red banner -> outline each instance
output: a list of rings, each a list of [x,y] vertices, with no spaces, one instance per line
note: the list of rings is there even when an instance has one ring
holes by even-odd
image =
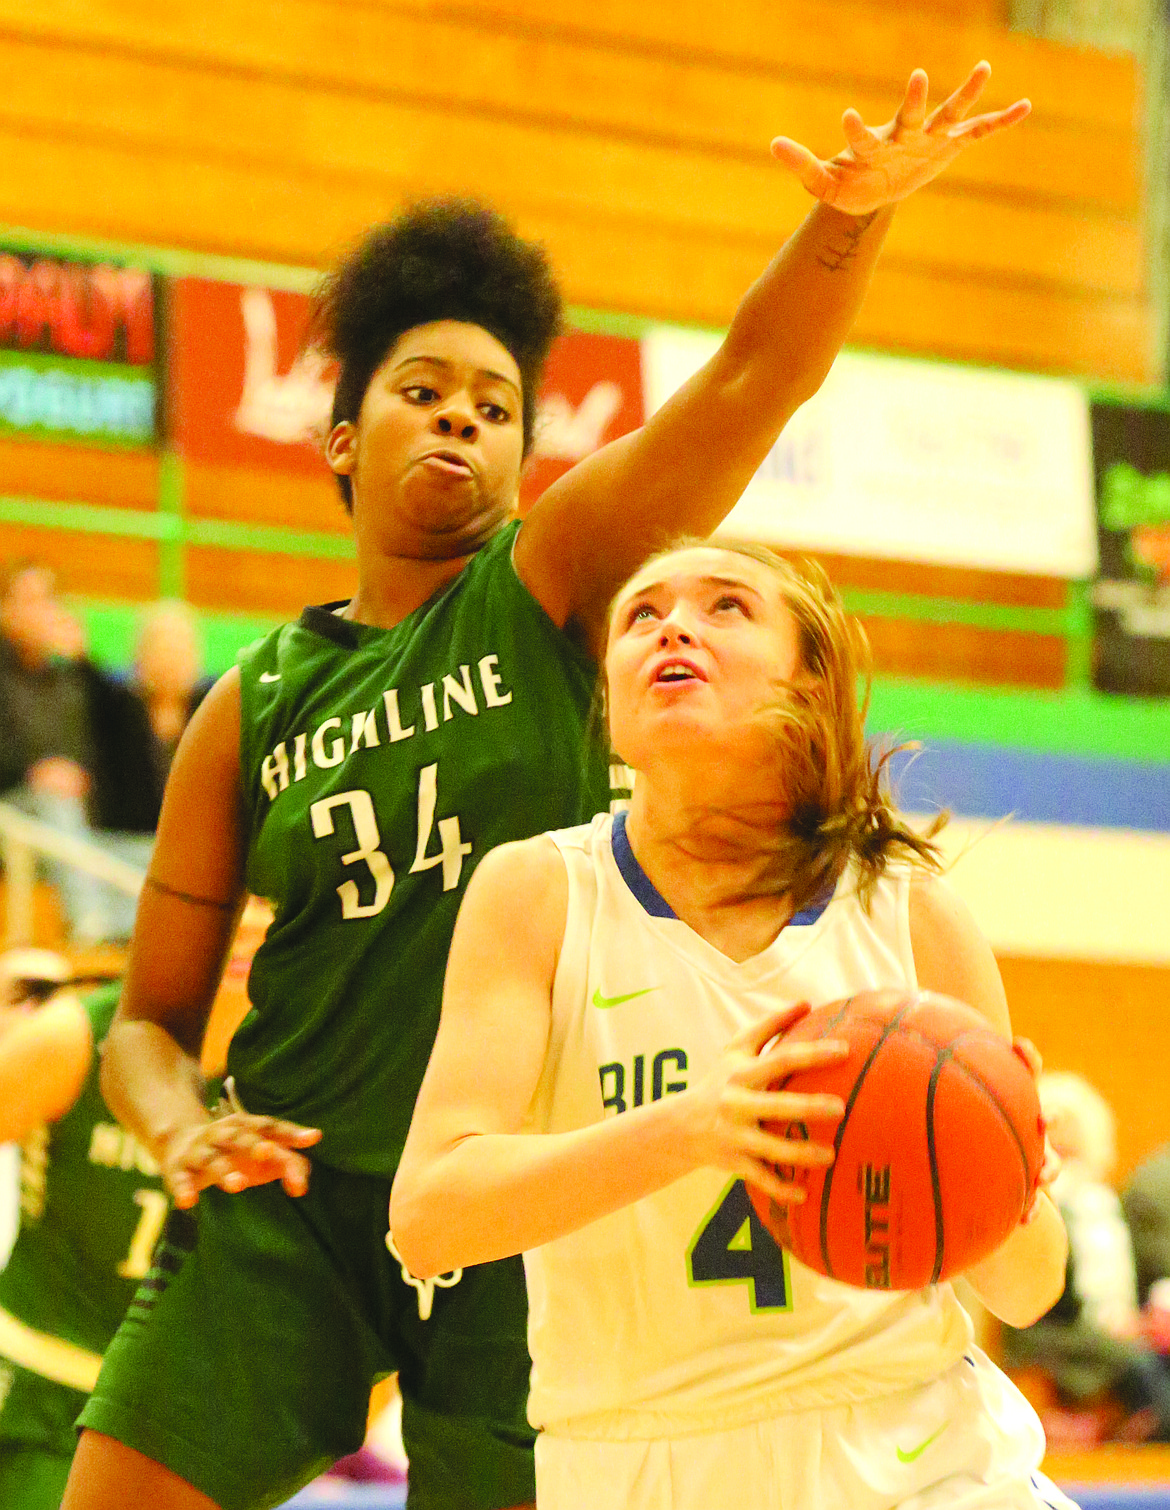
[[[281,469],[321,476],[324,466],[320,450],[332,403],[332,384],[321,356],[302,350],[310,300],[302,294],[195,279],[171,282],[169,359],[172,427],[178,447],[191,459],[210,464]]]
[[[640,342],[630,338],[570,331],[555,344],[549,359],[541,397],[534,451],[525,470],[522,488],[522,508],[527,508],[553,481],[602,445],[642,425],[644,415]]]

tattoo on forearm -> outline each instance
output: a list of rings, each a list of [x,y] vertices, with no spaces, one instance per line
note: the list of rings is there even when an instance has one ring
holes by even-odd
[[[839,244],[828,247],[818,257],[819,264],[830,272],[838,272],[847,271],[856,257],[862,240],[866,232],[877,216],[877,210],[854,221],[852,225],[842,233]]]
[[[208,907],[229,913],[235,909],[236,903],[232,901],[222,901],[191,894],[166,885],[149,874],[145,880],[145,884],[162,893],[194,905]]]

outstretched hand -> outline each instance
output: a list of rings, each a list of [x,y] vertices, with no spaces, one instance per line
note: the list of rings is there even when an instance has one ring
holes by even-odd
[[[927,116],[928,80],[924,69],[912,72],[901,104],[893,120],[876,128],[867,127],[855,109],[846,110],[841,121],[848,146],[834,158],[822,162],[807,148],[787,137],[777,137],[771,144],[772,155],[795,174],[810,193],[828,205],[852,216],[864,216],[901,200],[939,175],[970,143],[1021,122],[1030,112],[1030,102],[1023,98],[1006,109],[966,118],[982,93],[991,72],[990,64],[980,61],[956,91]]]
[[[200,1191],[213,1184],[232,1194],[253,1186],[279,1180],[290,1197],[302,1195],[308,1187],[309,1162],[300,1151],[319,1141],[320,1131],[276,1118],[236,1111],[177,1130],[168,1140],[159,1158],[162,1175],[177,1207],[184,1209],[195,1206]]]

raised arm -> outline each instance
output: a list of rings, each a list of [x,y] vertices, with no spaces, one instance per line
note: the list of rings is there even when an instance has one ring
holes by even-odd
[[[919,878],[912,889],[910,919],[914,957],[920,987],[951,996],[981,1011],[1004,1037],[1012,1038],[1007,998],[993,953],[962,901],[944,884],[932,878]],[[964,1275],[981,1299],[998,1318],[1015,1327],[1029,1326],[1057,1301],[1064,1285],[1067,1239],[1061,1216],[1045,1191],[1040,1192],[1027,1218],[995,1252]]]
[[[685,534],[708,535],[733,507],[796,408],[819,389],[861,306],[896,202],[937,176],[967,144],[1022,119],[1030,108],[1025,100],[1004,111],[967,119],[991,72],[982,62],[955,93],[928,116],[926,74],[915,71],[894,120],[871,131],[852,110],[842,118],[847,147],[826,163],[782,136],[772,143],[773,155],[821,201],[743,298],[721,349],[642,428],[590,456],[548,489],[526,519],[515,548],[520,576],[559,625],[576,620],[596,643],[601,616],[615,589],[651,551]]]
[[[777,1045],[761,1056],[760,1049],[806,1009],[779,1011],[733,1041],[712,1072],[692,1089],[573,1131],[544,1134],[521,1131],[546,1058],[552,991],[566,915],[567,881],[563,861],[549,838],[502,846],[486,856],[469,884],[458,918],[448,963],[441,1023],[392,1191],[390,1219],[396,1250],[419,1279],[531,1249],[620,1209],[702,1166],[713,1165],[741,1175],[786,1201],[794,1190],[777,1177],[772,1164],[829,1162],[831,1150],[803,1141],[791,1143],[763,1131],[759,1121],[826,1120],[842,1115],[839,1098],[767,1092],[762,1088],[799,1065],[841,1057],[844,1044]]]
[[[140,898],[124,991],[103,1051],[101,1088],[109,1108],[155,1155],[177,1206],[190,1207],[209,1183],[232,1191],[280,1178],[291,1194],[302,1194],[308,1178],[307,1162],[295,1150],[316,1141],[318,1133],[273,1119],[236,1113],[215,1120],[206,1108],[199,1059],[201,1042],[243,902],[239,766],[240,701],[238,672],[231,671],[208,694],[182,737],[167,785],[149,874]]]

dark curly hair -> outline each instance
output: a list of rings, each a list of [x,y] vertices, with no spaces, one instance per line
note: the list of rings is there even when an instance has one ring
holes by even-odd
[[[311,333],[313,344],[340,363],[330,424],[356,420],[371,378],[401,336],[415,326],[446,319],[476,324],[495,336],[517,361],[522,381],[524,455],[529,453],[533,439],[537,392],[544,363],[562,321],[562,300],[543,246],[520,238],[501,215],[476,200],[440,197],[416,203],[394,219],[371,228],[320,285],[315,296]],[[347,508],[353,508],[349,477],[337,476]]]

